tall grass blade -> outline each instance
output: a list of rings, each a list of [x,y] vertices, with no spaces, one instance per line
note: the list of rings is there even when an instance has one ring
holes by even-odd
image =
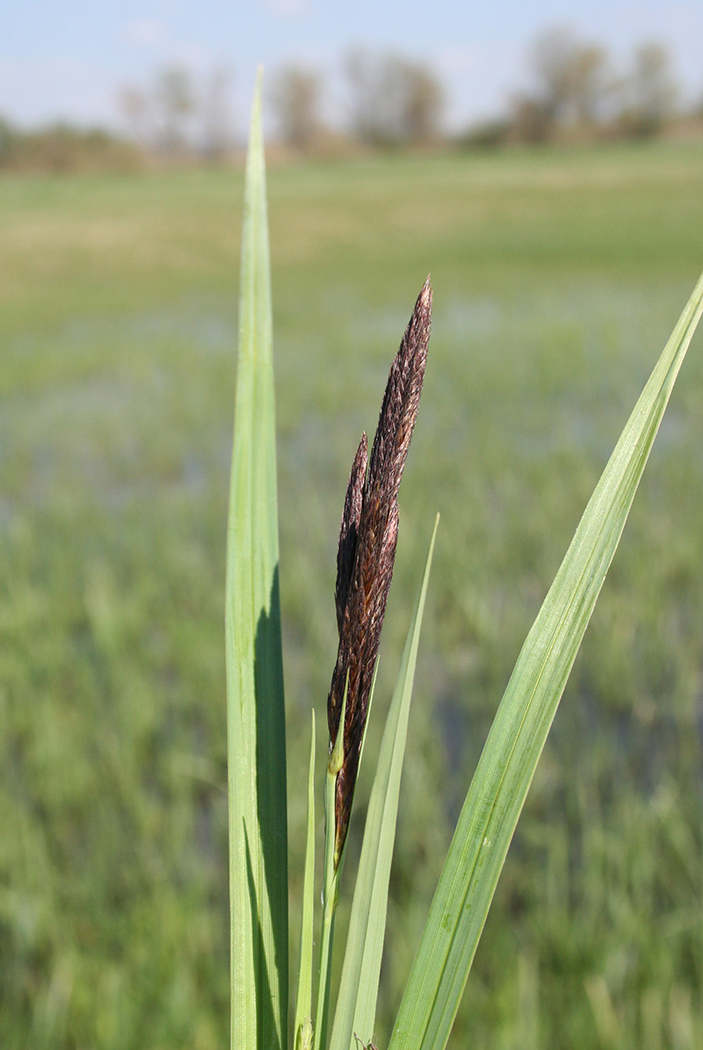
[[[437,516],[432,534],[423,576],[407,638],[397,681],[387,718],[367,814],[362,849],[356,881],[343,967],[329,1050],[351,1050],[357,1037],[364,1046],[372,1040],[385,928],[389,880],[395,835],[400,785],[413,683],[421,625],[438,522]]]
[[[313,708],[308,784],[308,810],[303,892],[303,907],[301,929],[300,963],[294,1025],[294,1050],[312,1050],[313,1040],[312,1015],[313,945],[315,850],[315,795],[314,791],[315,757],[315,713]]]
[[[239,351],[227,550],[226,625],[231,943],[231,1050],[286,1050],[288,957],[287,819],[284,708],[279,599],[275,432],[270,275],[259,79],[253,107],[246,176],[241,272]]]
[[[637,403],[587,507],[560,568],[520,654],[482,754],[456,828],[404,994],[390,1044],[390,1050],[444,1050],[505,856],[538,760],[582,638],[621,535],[636,490],[677,375],[703,308],[703,276],[698,284]]]

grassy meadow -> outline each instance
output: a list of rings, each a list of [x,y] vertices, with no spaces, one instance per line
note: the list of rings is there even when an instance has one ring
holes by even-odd
[[[0,179],[0,1045],[6,1050],[221,1050],[228,1041],[227,813],[223,613],[225,538],[233,410],[242,172],[196,170],[112,176]],[[310,706],[316,705],[320,755],[326,744],[324,707],[337,645],[333,598],[337,533],[348,472],[361,429],[373,432],[388,368],[426,273],[432,271],[436,307],[423,401],[401,490],[398,556],[385,627],[368,754],[376,750],[435,514],[442,516],[421,642],[392,883],[376,1042],[383,1049],[458,811],[515,658],[611,449],[703,266],[703,148],[658,145],[577,151],[371,158],[335,164],[299,163],[269,171],[278,421],[282,599],[289,744],[292,948],[297,950]],[[688,354],[621,543],[545,749],[498,888],[450,1046],[478,1050],[695,1050],[703,1045],[703,344],[699,333]],[[365,761],[344,881],[350,886],[372,761]]]

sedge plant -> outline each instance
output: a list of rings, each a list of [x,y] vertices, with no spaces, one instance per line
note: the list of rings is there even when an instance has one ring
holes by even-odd
[[[340,875],[373,692],[377,653],[398,535],[398,489],[419,405],[429,340],[432,294],[429,279],[422,288],[390,372],[371,452],[364,434],[353,459],[340,528],[335,599],[339,643],[326,710],[329,733],[323,792],[325,827],[320,945],[313,945],[315,901],[315,714],[313,710],[301,937],[292,1033],[288,1029],[289,1010],[286,755],[280,612],[271,300],[263,147],[258,89],[253,108],[246,176],[241,273],[239,350],[228,539],[226,613],[231,939],[231,1050],[347,1050],[372,1046],[401,775],[418,642],[437,524],[434,528],[383,735],[368,808],[338,991],[333,1005],[331,963]],[[676,377],[703,310],[703,276],[699,281],[626,424],[519,655],[464,802],[397,1013],[388,1050],[442,1050],[446,1046],[511,838],[572,666],[623,529]]]

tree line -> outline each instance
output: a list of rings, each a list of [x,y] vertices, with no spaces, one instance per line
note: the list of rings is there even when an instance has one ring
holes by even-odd
[[[444,140],[442,121],[445,96],[437,76],[425,64],[393,54],[378,54],[361,48],[351,51],[343,60],[343,75],[347,88],[344,119],[328,122],[323,114],[327,106],[324,77],[318,72],[289,63],[269,76],[264,102],[273,120],[275,141],[283,147],[301,152],[340,152],[356,143],[377,147],[415,143],[439,143]],[[183,66],[163,69],[149,87],[127,86],[120,94],[120,106],[133,140],[162,155],[181,156],[194,151],[211,158],[225,157],[238,146],[234,128],[230,77],[217,73],[208,85],[198,84]]]
[[[0,171],[15,172],[71,172],[134,171],[143,167],[145,159],[142,151],[133,143],[100,128],[81,129],[62,122],[35,130],[27,131],[0,117]]]
[[[659,42],[644,43],[634,51],[626,68],[618,68],[605,46],[582,39],[567,29],[555,28],[539,36],[527,51],[528,85],[507,98],[504,113],[491,120],[450,135],[446,129],[447,93],[437,72],[428,62],[392,53],[356,47],[341,58],[335,100],[328,79],[319,70],[294,63],[284,65],[270,76],[265,100],[278,144],[295,153],[339,154],[356,149],[428,148],[455,144],[472,147],[543,143],[569,143],[658,136],[674,128],[703,133],[703,99],[687,113],[680,103],[681,94],[672,53]],[[164,70],[149,90],[126,88],[120,99],[134,139],[165,154],[194,149],[209,157],[225,156],[237,143],[232,127],[231,80],[217,73],[210,84],[199,88],[184,69]]]
[[[234,155],[238,149],[233,125],[230,93],[231,79],[226,71],[218,69],[199,84],[185,67],[173,66],[160,70],[149,87],[126,86],[119,93],[117,102],[128,133],[120,134],[101,128],[82,129],[62,122],[28,132],[0,117],[0,170],[19,171],[131,171],[162,162],[195,163],[206,159],[221,160]]]
[[[446,131],[447,95],[437,71],[427,62],[394,53],[355,48],[340,61],[336,102],[328,80],[320,71],[290,62],[270,75],[265,100],[276,144],[287,153],[341,155],[360,149],[481,148],[525,144],[573,143],[656,136],[671,132],[703,136],[703,100],[685,110],[672,54],[659,42],[648,42],[636,48],[625,68],[618,67],[605,47],[557,27],[537,37],[527,52],[528,84],[507,98],[504,112],[493,119],[451,134]],[[243,144],[236,128],[232,74],[221,68],[198,80],[186,67],[174,66],[162,69],[148,85],[124,85],[117,99],[126,133],[120,136],[101,130],[81,131],[63,124],[27,133],[0,119],[0,168],[57,170],[135,168],[149,163],[223,161],[240,155]]]
[[[493,134],[499,141],[536,143],[559,141],[590,141],[606,138],[638,138],[657,136],[682,119],[703,117],[703,99],[693,114],[685,114],[677,106],[680,91],[671,54],[660,42],[645,43],[635,49],[628,67],[618,70],[606,48],[594,42],[581,41],[566,29],[554,29],[539,37],[529,51],[528,62],[532,77],[532,89],[514,94],[506,118],[495,123]],[[482,131],[490,137],[491,131],[489,126]],[[473,132],[480,138],[481,128]]]
[[[477,147],[516,144],[589,142],[604,139],[653,137],[678,126],[703,134],[703,98],[689,113],[679,106],[680,90],[671,53],[660,42],[648,42],[635,49],[628,69],[619,70],[604,46],[579,39],[567,29],[554,29],[538,37],[527,54],[531,83],[508,98],[504,115],[448,136],[444,128],[446,95],[436,73],[429,64],[393,55],[363,51],[352,52],[345,61],[348,103],[345,135],[366,147],[419,147],[451,143]],[[323,146],[331,134],[321,115],[324,109],[324,80],[317,72],[291,64],[277,73],[269,98],[281,140],[294,150],[309,151]]]

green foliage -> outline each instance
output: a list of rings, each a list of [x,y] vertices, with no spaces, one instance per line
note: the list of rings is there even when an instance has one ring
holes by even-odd
[[[221,1048],[228,1029],[227,838],[222,614],[235,329],[240,179],[223,172],[184,172],[123,178],[0,180],[0,343],[0,954],[0,1037],[3,1047]],[[362,811],[432,513],[442,511],[408,744],[375,1043],[384,1048],[461,801],[515,658],[617,435],[700,270],[703,156],[699,150],[649,147],[567,155],[400,158],[272,170],[269,175],[278,397],[283,620],[289,732],[290,793],[292,901],[301,900],[310,706],[325,699],[334,652],[333,563],[341,497],[358,431],[375,425],[378,395],[411,298],[431,261],[438,298],[423,407],[401,493],[400,543],[359,800]],[[685,365],[618,552],[535,776],[481,941],[450,1046],[515,1047],[532,1031],[534,1046],[600,1048],[615,1024],[625,1050],[694,1046],[702,1039],[703,948],[700,933],[701,810],[700,675],[703,653],[702,370],[698,341]],[[346,876],[354,873],[359,827],[354,820]],[[292,912],[291,944],[298,945],[299,914]]]
[[[379,979],[385,934],[389,883],[395,837],[401,778],[420,632],[438,523],[437,517],[432,535],[421,586],[418,595],[384,732],[364,829],[364,837],[354,889],[354,895],[339,991],[336,1003],[330,1050],[346,1050],[355,1038],[364,1045],[371,1042],[374,1028]]]
[[[271,290],[259,79],[252,115],[244,204],[236,403],[228,531],[225,621],[226,631],[231,964],[231,1047],[287,1047],[288,1002],[288,909],[285,721],[280,613],[275,420],[272,348]]]
[[[315,712],[313,707],[310,759],[308,779],[306,848],[302,903],[302,912],[298,985],[293,1030],[294,1050],[310,1050],[313,1039],[313,1014],[312,999],[314,960],[314,944],[313,940],[315,897],[315,757],[316,749],[315,740]]]
[[[446,1046],[510,842],[565,686],[617,547],[673,387],[703,310],[703,281],[701,277],[622,433],[582,517],[567,552],[520,653],[492,727],[460,815],[394,1027],[391,1048],[414,1047],[441,1050]]]

